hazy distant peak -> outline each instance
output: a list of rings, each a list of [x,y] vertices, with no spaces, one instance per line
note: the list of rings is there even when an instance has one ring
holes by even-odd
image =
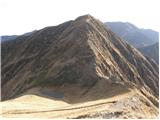
[[[154,43],[159,41],[158,34],[158,32],[151,30],[145,29],[141,29],[134,25],[128,22],[106,22],[105,25],[109,27],[112,31],[116,33],[129,43],[135,47],[138,48],[146,46],[153,44],[154,44]]]
[[[128,22],[108,22],[106,23],[110,25],[111,23],[111,25],[114,24],[116,26],[122,26],[122,24],[124,28],[129,29],[127,28],[134,29],[138,29],[138,27]]]
[[[126,25],[131,29],[137,29],[139,28],[134,25],[128,22],[126,22]]]

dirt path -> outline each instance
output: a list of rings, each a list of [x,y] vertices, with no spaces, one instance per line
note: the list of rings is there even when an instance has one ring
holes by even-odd
[[[59,109],[51,110],[37,111],[25,111],[27,112],[21,111],[15,111],[7,112],[3,112],[3,114],[28,114],[39,113],[44,112],[42,113],[47,112],[61,111],[72,110],[87,108],[101,105],[105,104],[114,103],[117,101],[111,101],[109,102],[99,103],[91,105],[78,107],[67,108]]]
[[[80,111],[83,109],[89,109],[93,107],[100,106],[106,104],[112,103],[121,98],[118,96],[116,96],[112,98],[101,100],[93,101],[84,103],[80,103],[71,105],[62,101],[60,101],[50,100],[46,98],[42,98],[38,96],[30,95],[26,95],[28,96],[23,96],[19,98],[12,100],[7,101],[5,102],[1,102],[2,106],[2,115],[6,117],[7,116],[16,116],[21,114],[22,116],[25,114],[30,114],[29,116],[33,115],[31,114],[49,113],[53,112],[56,113],[60,112],[61,113],[63,112],[64,114],[67,110],[67,113],[70,112],[77,110]],[[120,96],[123,98],[128,95],[125,94]]]
[[[114,113],[118,114],[123,112],[125,111],[121,108],[126,108],[128,112],[130,110],[129,105],[125,104],[128,102],[128,104],[132,104],[137,103],[130,98],[132,98],[138,94],[134,91],[130,91],[132,92],[122,94],[117,96],[111,97],[113,98],[104,99],[93,101],[82,103],[74,104],[70,104],[63,102],[65,101],[52,100],[38,96],[31,95],[25,96],[23,96],[14,100],[3,102],[0,103],[2,106],[2,112],[1,116],[9,118],[22,118],[20,117],[27,118],[76,118],[81,117],[88,116],[92,114],[97,115],[97,114],[107,112],[108,115],[113,115],[114,117]],[[137,102],[141,104],[141,102],[139,101]],[[137,107],[136,105],[135,109]],[[143,113],[145,112],[143,111],[142,111]],[[108,116],[104,117],[107,118],[107,117]]]

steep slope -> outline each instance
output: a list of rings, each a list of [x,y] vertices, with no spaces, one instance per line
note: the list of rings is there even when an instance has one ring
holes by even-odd
[[[45,28],[34,33],[28,36],[21,36],[12,41],[6,41],[2,42],[2,100],[5,100],[17,97],[24,94],[36,94],[40,96],[61,99],[70,104],[97,100],[111,97],[134,90],[135,89],[145,96],[151,103],[152,109],[154,105],[158,108],[158,66],[150,59],[145,58],[142,54],[133,47],[126,43],[119,37],[109,29],[106,29],[104,25],[98,20],[89,15],[79,17],[73,21],[69,21],[58,26]],[[38,88],[36,92],[27,92],[34,88]]]
[[[116,33],[129,43],[135,47],[138,48],[143,47],[154,44],[155,43],[159,41],[159,33],[155,31],[146,29],[140,29],[132,24],[127,22],[126,23],[122,22],[106,22],[105,25],[111,28],[112,31]]]
[[[155,43],[155,44],[148,46],[140,48],[138,48],[139,52],[140,50],[144,55],[153,59],[159,64],[159,43]]]

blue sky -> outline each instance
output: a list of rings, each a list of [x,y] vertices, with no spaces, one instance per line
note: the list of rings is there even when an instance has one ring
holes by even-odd
[[[160,31],[160,15],[158,12],[160,11],[160,7],[159,6],[160,0],[0,0],[0,13],[1,17],[0,28],[0,35],[3,35],[22,34],[36,29],[40,29],[47,26],[52,26],[57,25],[66,21],[75,19],[77,17],[86,14],[90,14],[103,22],[115,21],[130,22],[141,28],[147,28],[155,30]]]

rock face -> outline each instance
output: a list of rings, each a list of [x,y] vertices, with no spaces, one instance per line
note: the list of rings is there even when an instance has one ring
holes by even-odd
[[[63,96],[69,101],[74,101],[74,99],[70,99],[67,95],[77,96],[81,98],[88,95],[93,88],[97,92],[101,89],[105,88],[109,91],[103,93],[105,94],[109,94],[111,89],[115,90],[117,89],[116,93],[118,93],[118,89],[122,88],[129,89],[133,88],[138,90],[147,98],[158,108],[158,93],[159,89],[158,80],[158,65],[150,59],[145,58],[142,54],[133,47],[125,42],[118,36],[109,29],[106,29],[104,25],[98,20],[89,15],[79,17],[73,21],[69,21],[57,26],[53,27],[47,27],[41,30],[35,32],[27,36],[20,36],[12,41],[5,41],[1,43],[2,47],[2,100],[10,99],[16,97],[33,88],[39,87],[44,88],[50,87],[59,90],[65,89],[66,96]],[[98,90],[93,87],[100,85]],[[67,92],[71,88],[73,93]],[[97,99],[102,94],[98,93]]]
[[[106,22],[105,25],[111,28],[112,31],[116,33],[129,43],[134,46],[134,47],[139,48],[151,45],[157,42],[159,42],[159,33],[156,31],[148,29],[141,29],[130,23],[126,22],[127,23],[123,22]]]
[[[140,48],[137,49],[142,52],[145,56],[149,57],[156,61],[156,63],[160,64],[159,63],[159,43],[155,43],[155,44],[148,46]]]

